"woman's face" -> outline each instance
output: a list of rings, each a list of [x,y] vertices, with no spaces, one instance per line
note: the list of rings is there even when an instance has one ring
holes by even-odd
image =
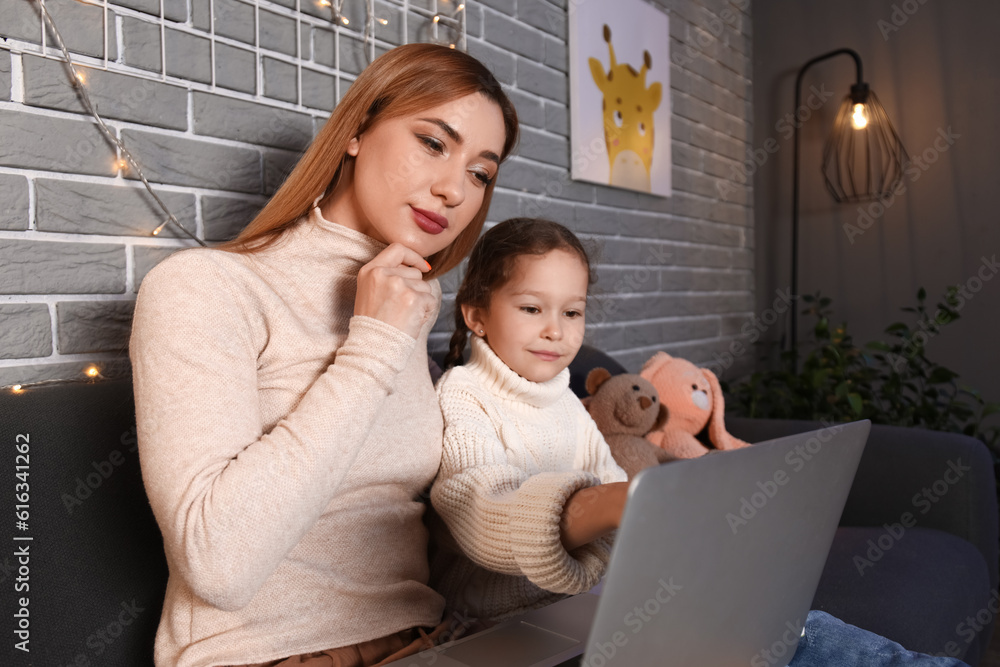
[[[475,93],[413,114],[381,121],[350,142],[347,153],[355,157],[353,170],[322,207],[323,216],[385,243],[398,242],[428,257],[445,248],[465,229],[481,208],[487,186],[496,176],[505,140],[504,122],[499,106],[481,94]]]

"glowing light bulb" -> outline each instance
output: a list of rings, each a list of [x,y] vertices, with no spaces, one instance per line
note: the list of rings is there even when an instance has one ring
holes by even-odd
[[[163,229],[166,225],[168,221],[165,221],[159,225],[152,233],[154,235],[158,235]]]
[[[341,20],[344,25],[349,25],[349,21],[346,17],[342,16],[341,15]]]
[[[858,103],[853,105],[852,123],[855,129],[864,129],[868,123],[867,113],[864,104]]]
[[[115,164],[117,169],[120,170],[124,170],[127,168],[128,164],[126,160],[124,159],[118,159]]]
[[[323,7],[328,7],[332,6],[330,0],[319,0],[318,4]]]
[[[383,18],[378,18],[377,20],[380,24],[385,25],[389,24],[388,23],[388,20]]]
[[[438,23],[439,22],[441,17],[439,15],[435,15],[433,18],[433,22],[436,23]]]
[[[74,73],[76,81],[79,85],[86,85],[86,77],[82,72],[74,70]]]
[[[12,387],[12,391],[15,393],[22,393],[22,385],[18,384]]]
[[[91,378],[96,377],[100,374],[97,367],[92,365],[85,370],[85,374]]]
[[[450,50],[451,49],[455,49],[455,47],[456,45],[452,43],[452,44],[449,45]]]
[[[465,4],[463,3],[459,5],[456,10],[456,13],[464,10],[465,6]]]

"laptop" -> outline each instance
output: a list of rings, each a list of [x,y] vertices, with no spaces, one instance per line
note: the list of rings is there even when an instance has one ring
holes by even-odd
[[[392,663],[394,667],[554,667],[558,665],[724,667],[741,664],[784,667],[794,655],[871,426],[866,419],[769,441],[735,451],[717,452],[644,470],[634,478],[600,594],[581,594],[507,620],[488,629]]]

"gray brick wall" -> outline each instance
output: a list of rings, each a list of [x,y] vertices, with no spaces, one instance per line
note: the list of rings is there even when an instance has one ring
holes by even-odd
[[[753,365],[752,352],[723,364],[724,355],[754,312],[752,187],[736,180],[752,137],[750,15],[745,0],[654,0],[670,16],[673,197],[662,198],[570,180],[567,15],[577,4],[560,0],[483,0],[467,3],[468,51],[488,64],[514,100],[524,127],[519,151],[503,168],[489,220],[521,215],[546,216],[571,226],[594,251],[598,277],[588,320],[588,341],[605,349],[632,370],[661,348],[733,375]],[[234,0],[164,0],[161,20],[159,0],[110,0],[106,8],[67,0],[46,0],[72,52],[82,66],[90,95],[114,132],[123,139],[182,226],[209,243],[233,237],[267,201],[367,61],[361,39],[364,5],[350,0],[343,7],[351,25],[332,24],[329,10],[314,2]],[[77,376],[93,362],[106,377],[128,373],[127,338],[135,295],[147,271],[191,240],[169,227],[151,236],[165,216],[129,170],[118,170],[116,153],[85,114],[60,61],[42,54],[40,24],[28,0],[0,0],[0,201],[0,385]],[[426,11],[434,0],[411,0],[405,26],[401,2],[378,0],[375,14],[389,23],[376,26],[376,56],[405,41],[430,40],[435,33]],[[430,340],[434,349],[444,348],[451,329],[451,299],[461,276],[461,268],[442,279],[446,302]]]

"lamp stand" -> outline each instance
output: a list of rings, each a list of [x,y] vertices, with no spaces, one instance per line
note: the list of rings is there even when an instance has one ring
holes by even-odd
[[[849,55],[855,60],[857,75],[857,87],[867,87],[863,80],[861,59],[857,52],[848,48],[841,48],[816,57],[804,64],[797,74],[795,86],[795,104],[793,110],[794,119],[793,169],[792,239],[791,293],[790,295],[792,303],[790,348],[792,353],[793,368],[796,373],[798,367],[797,336],[798,296],[798,238],[799,216],[799,174],[800,152],[798,111],[801,105],[801,92],[802,82],[805,72],[815,64],[839,55]]]

